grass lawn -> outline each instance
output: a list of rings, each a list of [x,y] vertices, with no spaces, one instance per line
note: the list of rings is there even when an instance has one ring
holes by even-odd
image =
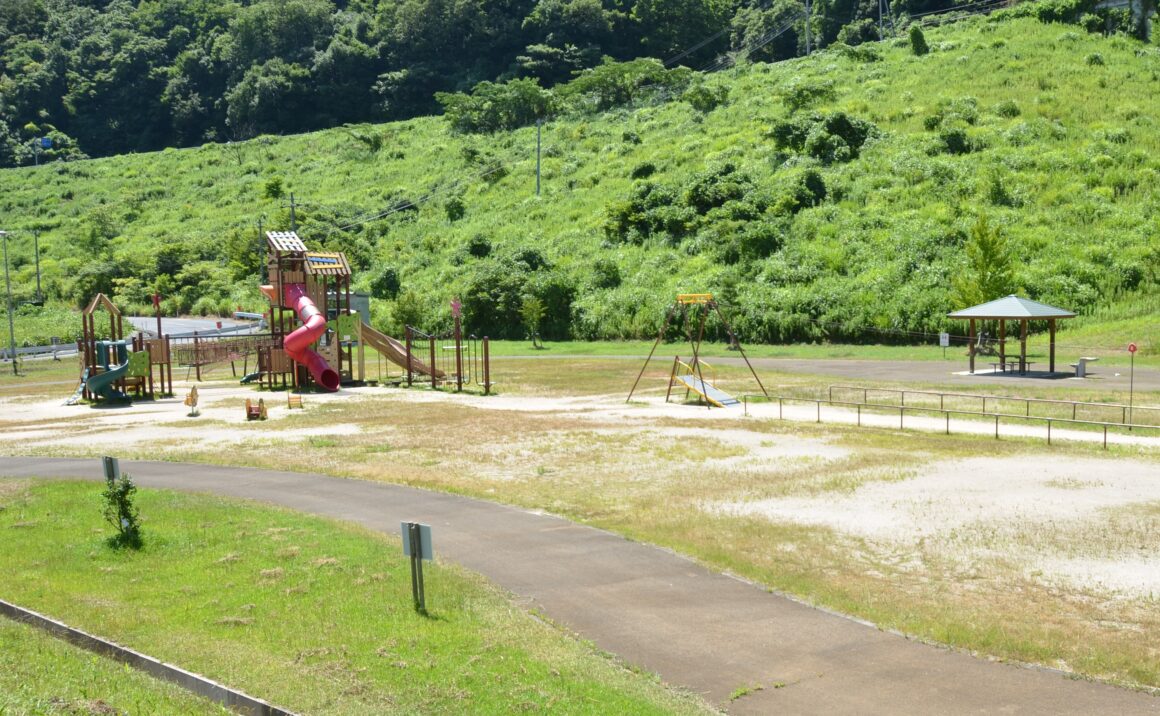
[[[0,618],[0,714],[95,714],[118,713],[147,714],[230,714],[228,710],[179,688],[105,658],[78,648],[32,627]]]
[[[287,511],[210,497],[144,490],[137,494],[147,541],[141,552],[117,552],[105,545],[110,529],[101,521],[98,484],[2,482],[0,486],[0,533],[5,535],[0,567],[5,575],[4,598],[291,709],[306,713],[509,713],[515,710],[549,710],[556,713],[699,713],[706,706],[622,665],[521,610],[482,579],[452,565],[434,564],[425,569],[430,618],[415,613],[411,603],[409,567],[396,538]],[[149,690],[118,692],[86,687],[87,674],[79,666],[75,675],[61,674],[60,681],[31,679],[15,693],[16,704],[36,704],[69,697],[68,683],[80,682],[82,698],[107,700],[116,708],[136,712],[133,699],[159,704],[155,712],[202,712],[195,708],[163,708]],[[39,637],[14,636],[9,627],[0,636],[26,650],[41,650]],[[0,669],[0,687],[11,677]]]

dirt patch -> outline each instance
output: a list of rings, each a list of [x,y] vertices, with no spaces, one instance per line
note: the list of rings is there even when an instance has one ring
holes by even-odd
[[[1029,576],[1047,583],[1059,583],[1139,597],[1160,592],[1160,516],[1138,510],[1160,501],[1160,466],[1142,461],[1056,458],[1052,455],[997,458],[978,458],[920,466],[910,479],[864,484],[845,494],[829,493],[707,505],[709,511],[735,515],[756,516],[775,521],[830,527],[849,536],[865,539],[894,553],[908,548],[914,561],[927,549],[967,568],[982,562],[1000,560],[1018,566]]]

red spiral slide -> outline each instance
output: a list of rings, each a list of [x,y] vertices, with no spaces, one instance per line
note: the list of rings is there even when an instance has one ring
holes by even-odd
[[[284,289],[284,305],[293,309],[304,324],[284,338],[284,347],[288,356],[296,362],[305,365],[317,384],[327,391],[338,391],[340,383],[340,375],[329,366],[323,357],[309,347],[325,332],[327,321],[315,304],[307,294],[304,284],[285,284]]]

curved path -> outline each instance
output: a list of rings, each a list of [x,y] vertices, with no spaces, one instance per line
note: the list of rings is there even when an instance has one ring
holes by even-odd
[[[630,663],[658,673],[668,683],[689,688],[734,713],[917,714],[1015,713],[1062,714],[1160,714],[1160,698],[1105,685],[1074,680],[1052,671],[985,662],[965,654],[923,644],[771,594],[751,584],[709,571],[678,555],[554,517],[469,498],[392,485],[308,474],[173,463],[124,461],[122,467],[142,486],[214,493],[255,500],[356,522],[382,532],[396,533],[401,520],[420,520],[432,525],[436,554],[480,573],[517,595],[525,607],[534,608]],[[30,477],[102,479],[98,460],[4,457],[0,477]],[[762,687],[730,702],[731,693]]]

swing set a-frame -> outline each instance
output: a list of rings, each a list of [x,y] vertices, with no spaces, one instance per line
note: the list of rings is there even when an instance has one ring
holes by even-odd
[[[668,310],[656,340],[630,391],[626,402],[630,401],[657,348],[663,340],[674,317],[679,314],[692,350],[692,359],[688,363],[681,361],[679,356],[674,356],[665,402],[670,400],[674,388],[685,388],[687,400],[690,394],[695,394],[708,408],[738,405],[741,401],[705,379],[705,368],[712,374],[713,367],[700,358],[701,347],[706,321],[710,313],[715,311],[729,337],[730,345],[738,350],[764,395],[769,395],[716,302],[710,294],[679,294],[675,302]],[[694,321],[696,325],[695,334],[693,328]]]

